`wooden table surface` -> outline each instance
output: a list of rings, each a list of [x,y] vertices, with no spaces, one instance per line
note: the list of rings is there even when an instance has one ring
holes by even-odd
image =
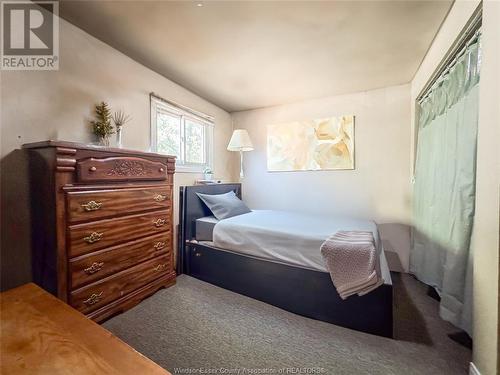
[[[119,374],[134,374],[170,375],[170,373],[133,349],[111,333],[34,284],[27,284],[0,294],[1,312],[0,337],[1,343],[0,374]]]

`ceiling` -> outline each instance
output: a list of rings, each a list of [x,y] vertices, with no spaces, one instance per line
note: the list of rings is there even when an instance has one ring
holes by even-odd
[[[61,1],[60,16],[144,65],[230,112],[270,106],[308,99],[361,91],[410,82],[452,4],[452,0],[419,1],[347,1],[297,2],[277,1],[259,2],[201,1]]]

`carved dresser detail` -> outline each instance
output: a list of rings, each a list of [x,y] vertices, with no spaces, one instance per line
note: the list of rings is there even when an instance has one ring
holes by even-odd
[[[133,306],[159,289],[175,284],[175,271],[173,267],[173,229],[172,212],[175,157],[121,149],[94,147],[71,142],[47,141],[23,145],[28,150],[30,166],[32,231],[32,266],[34,282],[94,320],[101,321]]]

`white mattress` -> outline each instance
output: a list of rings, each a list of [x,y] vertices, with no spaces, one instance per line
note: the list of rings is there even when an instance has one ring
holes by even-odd
[[[201,241],[212,241],[213,237],[213,230],[215,226],[219,220],[213,216],[206,216],[208,217],[203,217],[196,220],[195,229],[195,236],[196,240]]]
[[[213,232],[213,242],[215,247],[260,258],[320,271],[327,272],[326,267],[320,252],[321,244],[330,236],[340,230],[360,230],[373,232],[377,248],[380,254],[381,247],[377,225],[373,221],[351,219],[343,217],[301,214],[283,211],[256,210],[249,213],[222,220],[215,225]]]

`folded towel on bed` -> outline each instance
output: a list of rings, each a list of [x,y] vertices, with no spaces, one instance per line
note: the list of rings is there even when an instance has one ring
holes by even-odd
[[[384,281],[380,274],[378,263],[378,257],[372,231],[338,231],[321,245],[321,253],[325,262],[334,284],[341,298],[344,299],[354,294],[363,295],[373,290],[384,283]]]

